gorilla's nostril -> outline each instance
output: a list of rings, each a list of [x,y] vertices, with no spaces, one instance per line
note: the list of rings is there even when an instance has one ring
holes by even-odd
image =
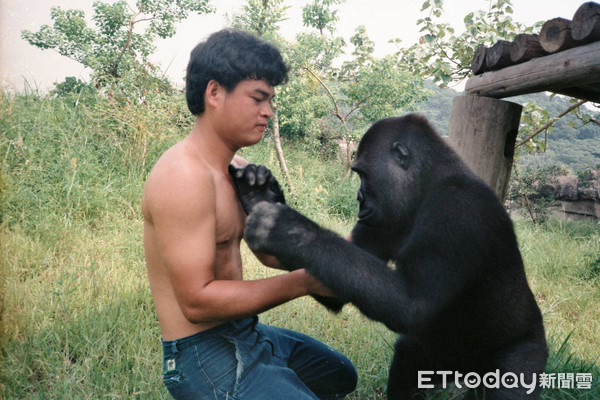
[[[357,195],[357,199],[361,205],[364,201],[364,197],[363,194],[361,190],[358,190]]]

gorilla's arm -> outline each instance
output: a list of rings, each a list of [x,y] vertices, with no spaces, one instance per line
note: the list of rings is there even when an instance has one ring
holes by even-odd
[[[394,243],[390,243],[392,240],[389,235],[381,234],[378,230],[366,225],[359,223],[357,223],[353,229],[349,237],[351,242],[362,249],[385,261],[392,259],[393,254],[390,250],[394,247]]]
[[[393,270],[382,260],[343,239],[333,232],[323,229],[296,211],[284,205],[262,202],[257,205],[247,221],[246,240],[253,250],[273,254],[285,264],[297,268],[304,267],[337,295],[340,299],[352,302],[369,318],[385,323],[390,329],[400,332],[409,332],[418,331],[425,327],[442,308],[462,290],[463,285],[454,277],[446,276],[452,273],[451,268],[446,268],[435,255],[429,255],[421,260],[410,260],[420,265],[405,266],[414,270],[435,271],[435,276],[427,277],[415,284],[414,280],[407,281],[404,277],[403,266],[398,266],[398,270]]]

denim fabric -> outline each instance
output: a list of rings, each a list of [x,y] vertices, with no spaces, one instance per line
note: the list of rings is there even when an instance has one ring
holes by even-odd
[[[357,374],[352,364],[345,356],[313,338],[294,331],[270,326],[258,322],[258,318],[254,317],[230,322],[185,338],[173,341],[163,341],[163,379],[166,387],[175,399],[246,400],[290,400],[341,399],[356,388]]]

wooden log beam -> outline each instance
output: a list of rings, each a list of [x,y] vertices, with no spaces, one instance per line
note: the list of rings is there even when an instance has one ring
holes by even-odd
[[[512,42],[504,40],[500,40],[487,50],[486,55],[486,65],[488,70],[496,70],[501,69],[512,64],[511,59],[511,54]]]
[[[471,63],[471,70],[474,75],[478,75],[482,73],[487,71],[486,59],[486,55],[488,50],[488,48],[484,46],[479,46],[475,51],[473,59]]]
[[[501,70],[489,72],[472,77],[466,82],[465,93],[469,95],[477,95],[498,98],[514,96],[522,94],[546,91],[561,93],[561,89],[580,87],[584,88],[589,85],[600,81],[600,42],[596,42],[577,47],[558,53],[530,60],[524,63],[507,67]],[[596,102],[600,102],[600,95],[591,97],[578,97],[583,99]]]
[[[581,5],[577,10],[573,17],[571,31],[572,38],[575,40],[587,43],[600,40],[600,4],[593,2],[588,2]]]
[[[518,104],[486,97],[472,96],[459,96],[454,99],[449,125],[449,143],[470,168],[491,187],[502,201],[505,199],[513,162],[516,139],[520,122],[522,106]]]
[[[512,43],[510,56],[511,60],[514,64],[522,63],[531,59],[547,55],[548,54],[542,47],[539,40],[539,35],[535,34],[517,34]]]
[[[545,22],[542,27],[540,34],[540,43],[544,50],[550,53],[559,52],[576,46],[582,44],[571,37],[571,21],[563,18],[554,18]]]

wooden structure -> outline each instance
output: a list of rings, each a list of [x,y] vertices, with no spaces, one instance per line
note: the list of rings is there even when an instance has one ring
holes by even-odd
[[[522,106],[501,99],[507,97],[545,91],[566,95],[589,101],[600,102],[600,3],[588,2],[580,6],[571,20],[560,18],[551,19],[544,24],[539,35],[520,34],[512,42],[500,41],[490,47],[481,47],[475,52],[471,68],[475,75],[466,82],[465,96],[455,97],[449,127],[449,139],[451,144],[473,170],[493,188],[501,199],[505,198],[512,167],[515,144],[519,126]]]

